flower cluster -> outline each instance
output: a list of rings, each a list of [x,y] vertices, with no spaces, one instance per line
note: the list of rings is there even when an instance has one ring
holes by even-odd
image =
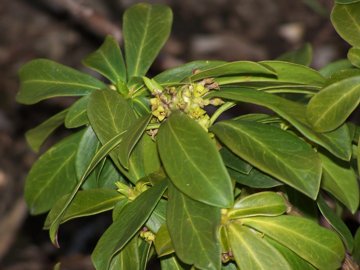
[[[208,99],[204,98],[204,95],[213,89],[217,89],[219,86],[210,79],[208,79],[201,82],[188,84],[178,87],[169,87],[162,89],[154,89],[152,93],[154,97],[150,99],[152,113],[157,122],[161,122],[170,115],[173,110],[181,110],[193,119],[197,121],[205,130],[210,126],[210,117],[204,109],[205,106],[210,105],[218,106],[222,104],[222,100],[218,98]]]

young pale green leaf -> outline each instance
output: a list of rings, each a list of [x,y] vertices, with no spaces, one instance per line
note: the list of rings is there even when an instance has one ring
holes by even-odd
[[[289,264],[291,266],[291,270],[316,270],[313,266],[303,259],[301,258],[292,251],[275,241],[270,238],[265,236],[265,240],[272,246],[277,249]]]
[[[89,122],[87,115],[87,108],[90,95],[88,95],[79,99],[75,102],[69,107],[69,110],[65,118],[65,127],[68,128],[76,128],[85,125],[87,125]]]
[[[38,152],[41,146],[51,133],[60,126],[64,123],[64,120],[68,112],[68,110],[67,109],[62,111],[51,117],[36,127],[26,132],[25,136],[27,141],[30,146],[34,151]]]
[[[345,4],[335,4],[331,14],[331,21],[338,34],[351,45],[360,47],[360,18],[358,15],[360,12],[360,2],[354,2],[354,3],[343,5]]]
[[[340,126],[358,106],[360,102],[360,76],[356,76],[345,79],[330,85],[321,90],[320,92],[313,96],[308,105],[307,110],[307,116],[308,120],[316,131],[325,132],[333,130]]]
[[[242,224],[251,227],[273,239],[291,250],[314,266],[320,269],[336,269],[341,266],[341,263],[344,258],[345,252],[343,244],[337,234],[320,226],[314,222],[308,219],[300,217],[282,215],[284,216],[270,217],[258,217],[241,219]]]
[[[104,42],[99,49],[89,55],[83,60],[83,64],[88,67],[98,72],[103,75],[113,83],[116,85],[120,82],[127,82],[126,73],[126,69],[123,57],[117,41],[111,36],[107,36]]]
[[[189,270],[193,269],[192,267],[183,263],[177,258],[175,254],[173,255],[164,257],[160,259],[161,269],[162,270]]]
[[[128,78],[135,76],[141,76],[145,75],[151,65],[162,47],[168,38],[171,29],[172,19],[172,13],[169,7],[162,5],[152,5],[145,3],[139,3],[126,10],[123,19],[123,29],[125,48],[126,63],[128,71]]]
[[[299,48],[299,49],[282,54],[281,56],[276,59],[282,61],[291,62],[297,64],[308,66],[311,64],[312,60],[312,48],[310,44],[306,42],[306,44]]]
[[[317,86],[321,87],[323,84],[325,79],[320,73],[313,69],[305,66],[293,63],[286,62],[274,60],[270,61],[264,61],[258,62],[261,64],[270,69],[274,70],[277,75],[277,80],[285,82],[297,83],[307,85]]]
[[[325,201],[322,196],[319,196],[317,200],[317,204],[322,214],[329,223],[340,236],[342,239],[347,249],[350,253],[352,252],[354,243],[353,242],[353,238],[351,233],[349,229],[340,217],[334,213],[332,209],[329,207]]]
[[[92,189],[90,190],[79,191],[74,198],[62,217],[61,222],[62,224],[70,220],[81,217],[93,215],[107,211],[113,209],[116,203],[126,198],[121,194],[114,190],[106,189]],[[45,222],[44,228],[48,229],[53,222],[56,215],[62,208],[69,196],[67,195],[58,200],[49,213]],[[55,216],[53,215],[55,212]]]
[[[112,259],[111,264],[109,268],[109,270],[131,269],[132,270],[144,270],[140,268],[140,257],[138,243],[138,236],[134,236],[116,256]]]
[[[351,48],[348,52],[347,57],[350,61],[352,65],[357,67],[360,68],[360,48],[352,47],[354,48]]]
[[[156,234],[156,237],[154,242],[154,246],[156,250],[157,256],[160,257],[167,255],[168,255],[175,252],[166,224],[163,224],[160,228]]]
[[[235,260],[237,264],[241,269],[252,270],[266,270],[271,269],[285,270],[290,270],[292,269],[288,263],[279,252],[266,241],[261,234],[254,231],[236,222],[232,222],[228,227],[229,240]]]
[[[94,78],[89,75],[49,60],[43,59],[37,59],[25,64],[20,70],[19,74],[21,83],[20,86],[20,90],[16,98],[18,102],[25,104],[33,104],[45,99],[61,96],[84,96],[97,89],[102,89],[106,87],[102,82]]]
[[[231,179],[227,172],[224,164],[214,142],[210,138],[207,132],[195,121],[186,115],[180,112],[174,112],[164,124],[160,127],[157,142],[161,160],[170,179],[174,185],[187,195],[193,199],[207,204],[226,208],[232,206],[233,202],[233,196]]]
[[[83,132],[79,132],[66,138],[52,147],[35,162],[27,177],[25,184],[25,199],[32,214],[40,214],[46,212],[52,208],[56,201],[66,194],[68,194],[76,185],[78,181],[76,175],[74,163],[79,141]]]
[[[249,174],[253,167],[248,163],[241,159],[230,151],[230,150],[225,147],[224,147],[220,149],[220,153],[226,167],[230,168],[238,172],[245,174]]]
[[[214,91],[207,95],[207,98],[218,97],[240,102],[246,102],[258,105],[263,106],[273,111],[293,125],[297,130],[310,140],[322,146],[336,156],[345,160],[349,160],[351,156],[351,140],[348,129],[345,125],[331,132],[325,133],[318,133],[314,131],[307,125],[306,114],[306,108],[304,105],[288,100],[276,95],[263,92],[249,88],[242,88],[238,87],[238,88],[225,89],[220,91]]]
[[[205,70],[227,63],[223,61],[207,61],[199,60],[197,61],[190,62],[180,66],[170,69],[166,70],[154,77],[154,80],[163,85],[166,84],[170,84],[168,85],[175,84],[180,83],[180,82],[193,75],[194,71],[198,71]]]
[[[71,202],[84,182],[90,174],[95,168],[114,148],[118,146],[122,139],[124,133],[119,133],[103,145],[96,153],[93,158],[88,165],[86,169],[78,182],[74,188],[72,188],[68,198],[61,209],[59,209],[58,213],[54,213],[54,218],[52,223],[49,228],[49,233],[51,241],[56,245],[58,245],[57,240],[57,232],[62,218],[66,210],[69,206]],[[74,176],[77,173],[74,171]]]
[[[124,135],[124,136],[123,140],[119,146],[119,151],[118,149],[119,155],[119,160],[120,162],[124,167],[128,169],[130,155],[135,146],[138,142],[143,134],[148,124],[151,119],[152,115],[146,115],[142,117],[133,122],[129,127]]]
[[[105,143],[118,134],[126,131],[136,119],[135,114],[126,100],[117,92],[110,90],[106,90],[102,91],[96,91],[91,94],[88,105],[87,112],[90,123],[98,138],[103,145]],[[129,173],[122,167],[118,160],[119,150],[117,147],[110,155],[116,165],[126,177]]]
[[[312,198],[315,199],[319,190],[321,175],[321,162],[318,156],[309,145],[297,137],[276,127],[254,122],[244,121],[237,120],[237,121],[228,120],[219,122],[210,129],[224,144],[236,154],[254,166],[280,180]]]
[[[216,77],[228,75],[251,74],[256,74],[271,75],[275,76],[277,74],[270,68],[268,68],[255,62],[245,61],[238,61],[234,62],[226,63],[208,69],[202,70],[193,75],[188,79],[191,81],[195,81],[211,77]]]
[[[356,175],[350,164],[342,161],[329,158],[328,156],[322,153],[319,153],[322,162],[323,172],[321,188],[329,192],[330,193],[341,202],[353,213],[355,213],[358,207],[359,203],[359,187]]]
[[[360,228],[358,228],[355,234],[354,241],[354,247],[353,252],[352,254],[355,261],[359,264],[360,264]]]
[[[285,213],[287,208],[286,203],[284,199],[280,194],[273,192],[259,192],[245,197],[235,203],[233,208],[229,210],[228,215],[229,219],[238,219],[243,217],[262,216],[277,216]]]
[[[146,221],[149,217],[160,199],[162,195],[167,187],[167,182],[164,181],[144,192],[133,201],[125,206],[121,213],[122,218],[115,219],[115,220],[100,238],[92,254],[92,259],[96,269],[103,270],[109,269],[110,263],[114,257],[129,241],[136,233]]]
[[[217,237],[217,231],[220,224],[220,209],[197,201],[195,201],[183,194],[177,189],[173,185],[169,185],[168,195],[169,197],[167,213],[167,224],[172,243],[178,257],[187,264],[194,265],[197,269],[210,270],[219,269],[221,264],[220,257],[220,246]]]
[[[255,169],[257,168],[252,168],[252,170],[247,175],[236,171],[231,169],[227,169],[232,179],[233,179],[239,184],[254,188],[270,188],[279,186],[283,185],[283,183],[275,179],[269,175],[264,173],[259,170]]]

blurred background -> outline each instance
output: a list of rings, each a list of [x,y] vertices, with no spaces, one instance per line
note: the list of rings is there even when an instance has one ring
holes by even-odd
[[[48,58],[87,72],[81,64],[81,59],[99,46],[107,34],[113,34],[121,43],[121,16],[125,9],[139,0],[0,0],[0,270],[33,270],[52,269],[56,262],[62,261],[62,269],[86,270],[92,268],[89,255],[99,237],[109,223],[107,214],[94,218],[86,218],[66,224],[60,228],[60,250],[51,245],[46,231],[41,231],[45,216],[30,217],[22,198],[24,181],[30,167],[37,157],[26,144],[24,137],[25,131],[33,127],[70,104],[74,100],[61,98],[41,102],[37,105],[25,106],[15,103],[15,97],[19,86],[17,72],[21,65],[34,58]],[[275,58],[287,51],[299,48],[307,42],[312,43],[314,54],[312,67],[319,68],[334,60],[346,57],[348,47],[334,31],[329,20],[329,16],[333,0],[164,0],[146,2],[168,4],[174,11],[174,22],[172,35],[150,71],[151,75],[194,59],[251,60],[255,61]],[[66,131],[60,130],[48,141],[43,149],[57,141]]]

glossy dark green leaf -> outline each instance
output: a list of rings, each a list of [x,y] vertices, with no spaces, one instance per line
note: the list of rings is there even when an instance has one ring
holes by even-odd
[[[318,222],[319,218],[318,209],[316,202],[312,199],[308,197],[294,189],[288,186],[286,186],[284,190],[287,196],[287,200],[290,202],[290,206],[287,210],[292,214],[296,215],[300,215],[311,220],[315,222]]]
[[[360,102],[360,76],[355,77],[351,77],[332,84],[323,89],[310,100],[307,109],[307,118],[316,131],[325,132],[333,130],[341,125],[358,106]]]
[[[266,241],[261,234],[246,227],[236,222],[232,222],[228,227],[229,239],[235,259],[237,264],[241,269],[252,270],[282,269],[290,270],[291,268],[287,261],[283,257],[280,252],[279,252]]]
[[[277,75],[277,80],[284,82],[288,82],[304,84],[316,86],[322,86],[324,82],[324,77],[320,73],[313,69],[305,66],[293,63],[286,62],[274,60],[272,61],[264,61],[258,62],[268,68],[274,70]]]
[[[360,138],[359,136],[357,148],[357,153],[356,151],[357,155],[357,161],[358,173],[360,176]]]
[[[324,200],[322,196],[319,196],[317,200],[317,204],[322,214],[329,223],[340,236],[342,239],[349,252],[351,253],[354,244],[353,242],[353,238],[349,229],[341,218],[337,215],[333,211],[327,204],[325,200]]]
[[[255,62],[245,61],[239,61],[235,62],[231,62],[220,65],[207,69],[201,71],[191,76],[188,80],[195,81],[200,80],[206,78],[223,76],[228,75],[251,74],[258,74],[275,75],[276,73],[271,69],[265,67]]]
[[[151,231],[157,235],[158,232],[161,226],[166,223],[166,217],[167,201],[165,200],[160,200],[149,218],[146,223],[146,225]]]
[[[146,115],[142,117],[133,122],[131,126],[127,129],[127,131],[124,135],[124,136],[123,140],[119,146],[119,160],[122,165],[126,168],[128,169],[128,167],[130,155],[135,146],[143,134],[152,116],[153,115]]]
[[[254,122],[244,121],[229,121],[220,121],[210,129],[224,144],[240,157],[261,170],[273,176],[312,198],[316,198],[319,189],[321,176],[321,163],[319,158],[310,146],[302,140],[295,136],[287,132],[275,127]]]
[[[221,147],[220,153],[226,167],[230,168],[238,172],[245,174],[249,174],[253,167],[248,163],[241,159],[230,151],[230,150],[224,147],[222,149]]]
[[[88,124],[89,122],[87,115],[87,108],[90,95],[88,95],[81,98],[75,102],[70,107],[65,119],[65,127],[68,128],[75,128]]]
[[[310,140],[322,146],[336,156],[345,160],[349,160],[351,155],[351,141],[347,127],[343,126],[332,132],[324,133],[318,133],[312,130],[307,123],[306,116],[306,107],[303,105],[283,98],[275,95],[248,88],[242,88],[235,88],[218,91],[214,91],[207,95],[207,97],[218,97],[240,102],[246,102],[258,105],[263,106],[273,111],[293,125],[297,130]]]
[[[169,36],[172,22],[172,13],[169,7],[162,5],[151,5],[147,3],[139,3],[126,10],[123,19],[123,29],[125,48],[126,63],[128,72],[128,77],[139,76],[145,75],[157,55]]]
[[[277,60],[290,62],[303,65],[308,66],[311,64],[312,60],[312,49],[311,44],[307,43],[298,49],[293,51],[287,52],[278,57]]]
[[[123,57],[117,41],[111,36],[107,36],[104,42],[99,49],[87,56],[83,61],[84,65],[98,72],[103,75],[113,83],[116,85],[120,82],[127,82],[126,73],[126,69]]]
[[[148,269],[147,266],[149,260],[152,255],[153,251],[152,247],[152,243],[150,240],[149,242],[142,239],[140,239],[139,248],[138,246],[140,257],[140,270],[146,270]]]
[[[192,75],[194,71],[198,71],[205,70],[227,63],[223,61],[205,61],[199,60],[197,61],[190,62],[180,66],[170,69],[167,70],[161,73],[154,77],[154,78],[158,83],[163,84],[176,84],[184,80]]]
[[[335,4],[331,14],[331,21],[334,27],[340,36],[350,44],[353,46],[357,46],[360,47],[360,18],[358,15],[360,11],[360,2],[355,3],[343,5],[344,4]]]
[[[323,173],[321,187],[330,193],[341,202],[353,213],[357,210],[359,203],[359,187],[356,175],[354,171],[351,167],[349,163],[334,159],[329,157],[323,153],[319,153],[322,163],[323,169]]]
[[[98,214],[113,209],[116,203],[126,198],[121,194],[114,190],[106,189],[92,189],[90,190],[79,191],[74,198],[62,217],[61,223],[64,223],[68,221],[76,218]],[[57,214],[61,209],[68,199],[68,195],[66,195],[59,200],[58,200],[49,213],[45,222],[44,228],[48,229],[51,224],[53,223],[54,219],[53,213]]]
[[[116,219],[100,238],[92,254],[92,259],[96,269],[104,270],[109,269],[110,263],[112,259],[129,241],[141,227],[149,217],[167,187],[166,181],[164,181],[159,184],[149,189],[138,196],[135,200],[124,207],[121,214],[123,218]]]
[[[235,203],[233,208],[229,210],[228,215],[229,219],[238,219],[243,217],[262,216],[277,216],[285,213],[287,208],[286,202],[282,195],[274,192],[259,192],[245,197],[241,199]]]
[[[240,269],[236,266],[236,264],[230,261],[231,262],[225,263],[227,264],[222,264],[222,266],[221,270],[236,270]]]
[[[131,105],[132,107],[135,111],[138,117],[139,115],[139,117],[150,114],[151,112],[151,108],[149,100],[150,99],[146,96],[138,96],[136,97],[131,99]]]
[[[345,251],[342,242],[336,233],[322,227],[312,221],[305,218],[293,216],[284,216],[270,217],[258,217],[242,219],[242,224],[253,228],[260,232],[261,232],[288,248],[307,261],[319,269],[336,269],[341,266]]]
[[[342,59],[334,62],[332,62],[327,65],[319,70],[320,74],[327,78],[329,77],[336,72],[340,71],[340,70],[352,68],[352,65],[348,59]]]
[[[255,168],[251,168],[253,169],[246,175],[230,169],[228,171],[232,179],[233,179],[239,184],[254,188],[270,188],[279,186],[283,185],[283,183],[279,181],[267,174],[266,174]]]
[[[31,148],[35,151],[39,151],[40,147],[52,132],[64,123],[64,120],[68,112],[68,110],[67,109],[62,111],[51,117],[36,127],[26,132],[25,136],[28,143]]]
[[[220,257],[220,246],[217,237],[217,231],[220,224],[220,209],[191,199],[182,193],[172,185],[169,185],[168,195],[169,197],[167,213],[167,223],[170,236],[177,255],[184,263],[193,265],[197,268],[207,270],[219,269],[221,264]]]
[[[187,265],[186,265],[179,260],[176,256],[177,255],[170,255],[172,256],[167,256],[163,258],[160,259],[161,269],[162,270],[188,270],[192,269],[191,266]]]
[[[76,175],[74,163],[79,141],[82,135],[82,131],[66,138],[52,147],[37,160],[32,167],[27,177],[25,184],[25,199],[32,214],[40,214],[48,211],[55,203],[60,198],[71,191],[76,185],[78,181]]]
[[[183,192],[193,199],[199,201],[212,205],[226,208],[232,206],[233,200],[232,183],[220,156],[215,144],[210,138],[208,134],[197,122],[180,112],[174,112],[160,128],[157,137],[157,142],[161,159],[167,173],[173,184]]]
[[[173,247],[169,232],[168,233],[167,225],[165,224],[163,224],[160,228],[156,234],[156,238],[155,239],[154,244],[158,258],[163,256],[168,255],[174,252],[174,247]]]
[[[357,67],[360,68],[360,48],[352,47],[354,48],[351,48],[348,52],[347,56],[350,61],[352,65]]]
[[[20,86],[20,90],[16,98],[18,102],[25,104],[33,104],[45,99],[61,96],[84,96],[97,89],[101,89],[107,87],[102,82],[84,73],[49,60],[43,59],[37,59],[26,64],[21,68],[19,73],[21,82]]]
[[[126,100],[117,92],[110,90],[106,90],[102,91],[95,91],[90,97],[87,111],[90,123],[98,138],[103,145],[117,134],[121,133],[127,130],[136,119],[135,113],[131,108]],[[115,149],[111,156],[115,164],[120,169],[122,168],[118,160],[119,149]],[[123,169],[121,172],[126,176],[129,174]]]
[[[112,270],[128,269],[135,270],[143,270],[141,269],[140,268],[140,257],[138,245],[138,236],[134,236],[116,256],[112,259],[110,267],[107,269]]]
[[[275,241],[268,237],[265,237],[265,240],[272,246],[277,249],[289,264],[291,266],[291,270],[316,270],[313,266],[303,259],[301,258],[292,251]]]
[[[354,241],[354,247],[353,252],[352,254],[355,261],[359,264],[360,264],[360,228],[358,228],[355,234]]]

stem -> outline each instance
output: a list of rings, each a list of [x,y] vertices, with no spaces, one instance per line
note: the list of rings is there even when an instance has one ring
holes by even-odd
[[[225,103],[215,111],[213,115],[211,116],[210,121],[210,127],[222,113],[231,108],[235,106],[236,104],[232,102],[227,102]]]

